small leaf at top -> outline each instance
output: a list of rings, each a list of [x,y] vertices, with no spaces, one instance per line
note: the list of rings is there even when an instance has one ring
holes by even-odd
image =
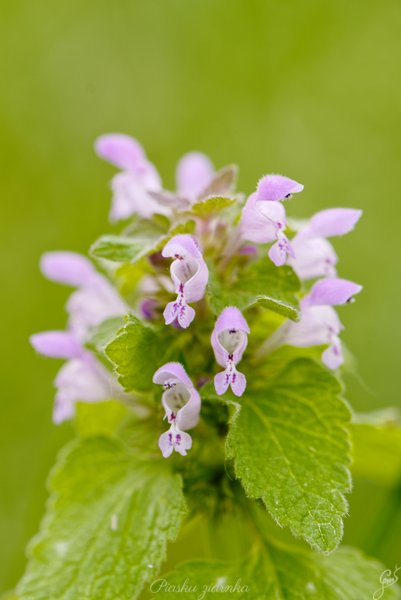
[[[159,227],[149,222],[141,222],[129,236],[107,235],[100,237],[92,246],[90,250],[91,255],[97,258],[106,259],[113,262],[126,263],[134,264],[143,258],[161,250],[170,238],[179,233],[192,233],[194,226],[194,222],[190,220],[171,228],[166,234]]]
[[[237,167],[234,165],[230,165],[223,168],[217,172],[208,186],[201,192],[201,197],[214,196],[224,196],[231,193],[234,189],[237,177],[238,171]]]
[[[219,211],[223,210],[223,209],[236,203],[236,199],[230,198],[217,196],[213,196],[197,202],[192,207],[191,213],[201,217],[204,217]]]
[[[276,267],[265,256],[263,258],[257,260],[244,269],[234,282],[222,282],[217,275],[210,268],[209,293],[209,299],[212,310],[218,315],[226,306],[235,306],[243,311],[257,304],[265,307],[285,317],[295,320],[299,319],[298,304],[296,295],[300,287],[300,282],[290,267]]]

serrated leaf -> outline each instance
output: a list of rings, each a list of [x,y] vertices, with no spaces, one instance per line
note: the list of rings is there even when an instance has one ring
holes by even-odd
[[[161,461],[145,465],[137,456],[130,454],[116,441],[104,438],[90,438],[76,443],[63,452],[50,480],[50,497],[47,513],[39,533],[30,548],[30,558],[26,572],[17,589],[22,600],[135,600],[146,583],[154,577],[165,557],[167,542],[176,538],[185,509],[180,477],[170,472],[167,464]]]
[[[202,217],[207,216],[220,211],[236,203],[236,200],[232,198],[213,196],[215,197],[210,197],[195,203],[192,207],[191,213]]]
[[[113,317],[108,319],[107,319],[94,328],[89,341],[86,345],[91,349],[98,352],[103,352],[105,348],[115,337],[117,333],[124,325],[124,317]]]
[[[219,314],[226,306],[235,306],[244,311],[257,304],[265,307],[285,317],[295,320],[299,318],[297,294],[300,288],[300,282],[291,268],[287,267],[277,268],[268,258],[264,257],[252,263],[246,268],[241,270],[241,274],[233,283],[227,282],[223,284],[210,267],[210,277],[208,291],[210,305],[215,314]]]
[[[284,366],[272,380],[267,379],[263,391],[247,392],[243,396],[240,410],[235,413],[232,419],[226,447],[228,456],[234,460],[235,471],[249,497],[262,499],[267,509],[278,524],[289,527],[294,536],[303,538],[316,550],[327,552],[334,550],[342,538],[343,528],[343,518],[347,511],[347,503],[343,494],[350,491],[349,409],[340,396],[341,388],[335,377],[322,366],[309,359],[298,359]]]
[[[149,222],[141,225],[138,229],[129,236],[107,235],[100,237],[91,247],[90,252],[93,257],[98,258],[106,259],[113,262],[134,264],[143,258],[162,249],[170,238],[180,233],[192,233],[194,226],[193,221],[188,221],[174,227],[166,234],[158,227]]]
[[[159,228],[148,225],[145,229],[145,227],[134,236],[105,235],[101,237],[91,246],[90,251],[91,255],[95,257],[121,263],[134,263],[138,261],[142,258],[156,251],[155,248],[157,248],[161,241],[165,236]]]
[[[118,380],[127,393],[133,391],[143,392],[152,388],[152,377],[157,368],[162,364],[168,339],[151,326],[145,324],[135,316],[130,315],[127,319],[125,324],[118,332],[116,337],[105,347],[105,353],[114,365]]]
[[[376,590],[381,590],[380,577],[385,569],[380,563],[364,556],[358,550],[351,548],[341,548],[329,557],[270,544],[266,544],[255,551],[244,561],[236,563],[231,562],[199,560],[188,561],[177,566],[175,570],[152,582],[150,589],[154,598],[172,598],[172,589],[176,589],[177,599],[181,594],[188,600],[198,600],[202,597],[207,598],[215,596],[222,600],[232,600],[233,597],[244,600],[303,600],[310,599],[320,600],[357,600],[372,598]],[[400,598],[400,589],[394,585],[383,590],[382,600],[396,600]]]

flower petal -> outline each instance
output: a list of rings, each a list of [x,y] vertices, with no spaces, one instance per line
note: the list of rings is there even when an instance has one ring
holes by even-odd
[[[110,162],[122,170],[136,170],[140,169],[146,159],[145,153],[138,141],[128,135],[115,133],[103,135],[98,138],[95,143],[95,149],[98,156]]]
[[[287,261],[287,257],[294,259],[295,255],[292,246],[285,234],[280,230],[277,235],[277,241],[270,249],[268,253],[269,257],[276,266],[283,266]]]
[[[178,306],[178,302],[176,301],[172,301],[167,304],[164,310],[163,315],[163,316],[165,320],[165,324],[168,325],[172,324],[176,319],[177,318]]]
[[[69,298],[67,304],[67,308],[69,315],[69,328],[78,339],[82,341],[86,341],[91,330],[105,320],[109,318],[125,315],[128,311],[128,307],[119,295],[117,291],[106,278],[97,273],[89,282],[90,286],[78,288]]]
[[[336,273],[335,265],[337,264],[338,258],[331,243],[327,240],[319,237],[315,238],[305,238],[297,235],[291,242],[295,254],[295,258],[289,258],[288,262],[301,280],[306,280],[319,277],[335,277]]]
[[[362,214],[362,210],[347,208],[331,208],[317,213],[311,218],[307,230],[308,234],[323,238],[334,236],[338,236],[346,234],[353,230],[356,224],[359,220]]]
[[[214,330],[217,334],[221,333],[225,330],[230,329],[237,329],[245,332],[249,334],[250,330],[247,322],[243,316],[240,310],[236,307],[231,306],[224,309],[220,314],[216,321],[215,325]]]
[[[194,319],[196,315],[195,311],[192,307],[187,304],[183,304],[180,308],[178,312],[177,319],[180,326],[184,329],[188,328]]]
[[[184,432],[171,428],[169,431],[162,434],[159,439],[159,447],[161,451],[164,458],[168,458],[174,450],[184,456],[186,455],[188,450],[192,447],[192,439],[190,435]]]
[[[69,359],[81,357],[84,352],[80,344],[77,340],[71,333],[63,331],[48,331],[30,336],[30,342],[36,351],[46,356],[53,358]]]
[[[303,185],[293,180],[281,175],[271,174],[263,177],[258,184],[256,194],[257,200],[268,201],[277,201],[285,199],[286,197],[295,193],[300,192],[304,189]]]
[[[177,425],[179,429],[184,430],[190,429],[196,426],[199,420],[199,415],[201,407],[201,399],[199,394],[197,390],[192,385],[189,389],[190,393],[190,398],[186,404],[178,411],[177,418]]]
[[[330,306],[311,306],[302,309],[301,318],[299,322],[287,322],[278,331],[283,331],[282,342],[297,347],[311,347],[330,343],[332,335],[337,335],[342,328],[341,323],[335,310]]]
[[[303,301],[303,305],[315,306],[318,305],[341,305],[351,301],[355,295],[362,290],[362,286],[353,282],[344,279],[336,278],[327,278],[319,281],[313,286],[309,294]]]
[[[73,252],[49,252],[42,255],[40,263],[41,271],[48,279],[76,287],[87,285],[97,274],[92,264],[88,259],[81,255]]]
[[[156,371],[153,377],[153,383],[162,385],[171,379],[177,379],[182,382],[188,386],[193,386],[192,382],[186,372],[184,368],[180,363],[176,362],[170,362],[165,364]]]
[[[219,395],[223,395],[228,389],[230,383],[228,375],[225,370],[215,375],[214,380],[214,384],[216,392]]]
[[[186,234],[179,234],[170,239],[164,247],[162,251],[162,256],[166,258],[167,257],[173,257],[180,256],[184,257],[184,258],[188,256],[196,258],[202,258],[202,253],[198,241],[192,235]]]
[[[257,200],[256,194],[251,194],[248,199],[242,211],[240,223],[240,233],[243,239],[256,243],[266,243],[274,241],[276,238],[278,229],[284,229],[286,224],[286,216],[284,206],[278,202],[265,202]]]
[[[191,449],[192,445],[192,440],[191,435],[187,433],[182,431],[177,431],[176,436],[176,442],[175,451],[184,456],[187,454],[187,450]],[[180,440],[178,440],[178,436],[180,436]]]
[[[338,368],[343,364],[344,360],[343,356],[341,343],[340,338],[336,337],[331,345],[322,354],[322,360],[325,365],[329,368],[334,370]]]
[[[178,297],[176,301],[171,302],[167,304],[164,310],[163,315],[165,320],[165,324],[169,325],[173,323],[177,320],[179,325],[184,329],[188,327],[195,318],[196,314],[195,310],[187,304],[182,298]]]
[[[172,432],[170,430],[160,435],[158,444],[164,458],[168,458],[173,453],[174,449],[172,436]]]
[[[63,394],[56,394],[53,410],[53,416],[52,414],[53,422],[58,425],[65,421],[73,418],[75,414],[75,402],[71,401],[68,397],[64,397]]]
[[[157,201],[151,192],[159,189],[159,181],[148,177],[139,177],[136,173],[124,172],[118,174],[113,177],[111,185],[113,193],[112,204],[109,217],[111,222],[116,222],[136,214],[144,218],[149,218],[155,214],[162,214],[169,217],[171,211],[169,207]]]
[[[202,299],[205,294],[205,292],[209,277],[209,273],[208,268],[202,257],[198,262],[198,268],[196,272],[184,285],[184,297],[187,302],[196,302]]]
[[[214,173],[214,167],[211,161],[205,154],[198,152],[191,152],[184,155],[178,163],[176,175],[177,189],[178,193],[191,199],[196,200],[213,179]]]
[[[231,388],[233,392],[237,397],[241,397],[243,394],[246,388],[246,378],[244,374],[240,372],[235,370],[231,377]]]
[[[55,380],[55,384],[57,388],[56,403],[53,417],[56,423],[71,417],[75,411],[75,404],[77,401],[96,402],[120,396],[121,392],[117,389],[117,385],[115,381],[102,365],[93,360],[72,359],[65,363],[58,373]]]

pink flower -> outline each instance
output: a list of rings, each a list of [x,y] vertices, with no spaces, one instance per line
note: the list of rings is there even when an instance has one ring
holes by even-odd
[[[95,150],[100,157],[110,162],[123,171],[113,177],[111,185],[113,193],[112,207],[110,213],[110,220],[113,222],[131,217],[132,215],[137,214],[144,218],[148,218],[157,213],[168,216],[171,209],[158,201],[151,192],[159,192],[162,188],[160,178],[154,165],[148,160],[142,147],[135,139],[123,134],[108,134],[99,137],[96,141]]]
[[[57,424],[74,417],[75,412],[75,405],[77,401],[96,402],[112,398],[123,398],[124,394],[118,383],[108,371],[86,350],[82,346],[72,333],[61,331],[50,331],[31,335],[30,341],[35,350],[44,356],[67,360],[58,373],[55,380],[55,385],[57,389],[53,414],[53,421]]]
[[[213,165],[209,158],[204,154],[199,152],[191,152],[184,155],[180,160],[178,164],[176,173],[177,193],[181,196],[189,200],[191,204],[195,203],[202,195],[212,181],[215,174],[215,170]]]
[[[180,363],[171,362],[164,365],[156,371],[153,378],[153,382],[162,385],[164,389],[162,397],[162,402],[167,420],[170,424],[170,429],[159,437],[159,446],[164,457],[168,458],[174,450],[184,456],[192,445],[192,438],[185,430],[195,427],[198,422],[201,404],[199,393],[195,389],[184,368]]]
[[[321,345],[328,345],[327,349],[323,352],[322,357],[324,364],[331,369],[337,369],[343,362],[342,346],[339,335],[343,327],[333,306],[340,305],[350,302],[356,294],[362,290],[362,286],[347,280],[335,278],[327,278],[319,281],[313,286],[310,292],[301,302],[301,318],[299,322],[287,322],[272,335],[279,340],[281,344],[286,344],[298,347],[309,347]]]
[[[278,175],[267,175],[260,180],[256,192],[249,197],[241,215],[240,228],[240,233],[243,239],[255,243],[264,243],[277,242],[269,249],[269,256],[276,266],[281,266],[286,262],[287,256],[295,257],[291,245],[284,232],[287,224],[285,209],[282,201],[294,194],[303,190],[303,185],[286,177]]]
[[[288,262],[302,280],[325,276],[332,277],[336,275],[336,266],[338,258],[331,243],[325,238],[343,235],[352,231],[362,214],[361,210],[345,208],[333,208],[316,213],[305,226],[301,227],[291,243],[294,251],[294,256],[290,256]]]
[[[92,328],[109,318],[126,314],[129,309],[111,284],[105,277],[98,273],[90,261],[83,256],[72,252],[47,252],[41,258],[41,271],[48,279],[79,288],[70,297],[67,304],[67,308],[69,315],[69,330],[81,341],[85,341],[88,337]]]
[[[41,269],[46,278],[78,288],[70,297],[67,304],[69,315],[68,331],[50,331],[32,335],[30,339],[32,345],[39,353],[52,358],[64,359],[68,361],[60,370],[55,381],[57,391],[53,416],[53,421],[59,423],[74,416],[76,401],[94,402],[112,398],[123,398],[124,394],[118,383],[106,369],[84,348],[84,344],[89,338],[92,328],[98,325],[107,318],[126,314],[128,308],[108,280],[97,272],[91,262],[81,255],[70,252],[50,252],[43,255],[41,261]]]
[[[185,234],[175,236],[168,241],[162,252],[163,257],[169,257],[174,258],[170,268],[171,275],[177,295],[177,299],[166,306],[164,313],[165,323],[170,324],[177,320],[179,324],[182,328],[187,328],[193,320],[195,316],[195,310],[187,304],[198,301],[204,296],[208,280],[208,269],[203,257],[197,241],[192,235]]]
[[[217,320],[211,338],[211,342],[214,352],[216,360],[225,370],[215,376],[214,381],[215,388],[218,395],[224,394],[230,385],[233,392],[236,396],[242,396],[246,387],[246,380],[245,375],[237,371],[236,366],[240,361],[247,346],[248,338],[250,331],[248,325],[241,312],[235,307],[228,307],[222,311]]]

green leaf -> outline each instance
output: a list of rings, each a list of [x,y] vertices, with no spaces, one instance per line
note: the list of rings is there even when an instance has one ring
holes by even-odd
[[[105,235],[98,239],[91,247],[90,252],[93,257],[105,259],[115,262],[132,264],[137,262],[141,259],[162,249],[169,239],[175,235],[181,233],[192,233],[194,226],[194,221],[188,221],[173,228],[167,233],[163,232],[159,227],[150,222],[141,222],[137,229],[132,232],[130,236]]]
[[[325,552],[334,550],[342,538],[343,528],[343,518],[347,511],[347,503],[343,494],[350,491],[349,454],[349,409],[340,396],[341,388],[335,377],[322,366],[309,359],[298,359],[287,364],[271,380],[267,379],[263,390],[245,392],[240,408],[233,416],[227,441],[227,455],[234,460],[235,471],[247,494],[252,498],[261,498],[275,521],[281,526],[288,526],[294,535],[305,539],[314,549]]]
[[[129,315],[126,319],[126,324],[118,331],[116,338],[106,346],[105,353],[115,366],[115,371],[122,386],[127,392],[133,391],[142,392],[152,388],[152,377],[157,368],[162,364],[168,342],[168,338],[150,326],[145,324],[135,316]]]
[[[236,200],[232,198],[220,197],[210,197],[196,203],[192,207],[191,213],[201,217],[209,216],[211,213],[219,212],[225,208],[232,205],[236,203]]]
[[[218,561],[196,560],[183,563],[177,566],[175,570],[153,581],[150,587],[153,598],[173,598],[173,588],[177,589],[176,598],[181,596],[188,600],[197,600],[216,596],[222,600],[230,600],[234,597],[240,600],[304,600],[308,599],[325,600],[352,600],[371,599],[377,590],[381,590],[380,577],[385,569],[381,564],[362,555],[358,550],[345,547],[328,556],[265,544],[262,548],[251,553],[247,560],[237,563]],[[400,589],[394,584],[383,591],[382,600],[395,600],[400,598]],[[189,592],[179,591],[184,584]]]
[[[300,282],[290,267],[283,267],[277,268],[266,256],[252,263],[246,268],[241,271],[241,276],[231,284],[228,282],[222,283],[210,267],[209,296],[210,305],[215,314],[219,314],[226,306],[235,306],[244,311],[257,304],[265,307],[285,317],[295,320],[299,319],[298,304],[296,295],[300,288]]]
[[[134,263],[138,261],[142,258],[154,252],[159,245],[160,240],[165,238],[158,233],[133,237],[128,237],[113,235],[105,235],[98,239],[92,246],[90,250],[91,255],[95,257],[109,260],[114,262],[129,263]]]
[[[93,330],[90,340],[87,344],[89,348],[98,352],[103,352],[106,347],[115,337],[117,333],[124,325],[124,317],[112,317],[104,321]]]
[[[370,480],[383,486],[394,487],[401,481],[401,427],[398,414],[393,411],[382,411],[378,413],[372,413],[368,415],[357,415],[357,421],[352,424],[353,458],[352,469],[354,476]]]
[[[224,167],[219,171],[215,174],[212,180],[206,188],[202,191],[201,195],[202,197],[213,196],[225,196],[232,192],[235,186],[236,181],[238,172],[238,168],[234,165],[229,165]]]
[[[147,465],[134,455],[130,454],[116,441],[104,438],[90,438],[76,443],[63,452],[50,480],[50,497],[47,513],[38,536],[34,540],[29,552],[30,558],[26,572],[16,591],[24,600],[134,600],[148,581],[155,577],[166,554],[167,542],[176,538],[185,510],[180,478],[170,472],[167,464],[161,460]]]

